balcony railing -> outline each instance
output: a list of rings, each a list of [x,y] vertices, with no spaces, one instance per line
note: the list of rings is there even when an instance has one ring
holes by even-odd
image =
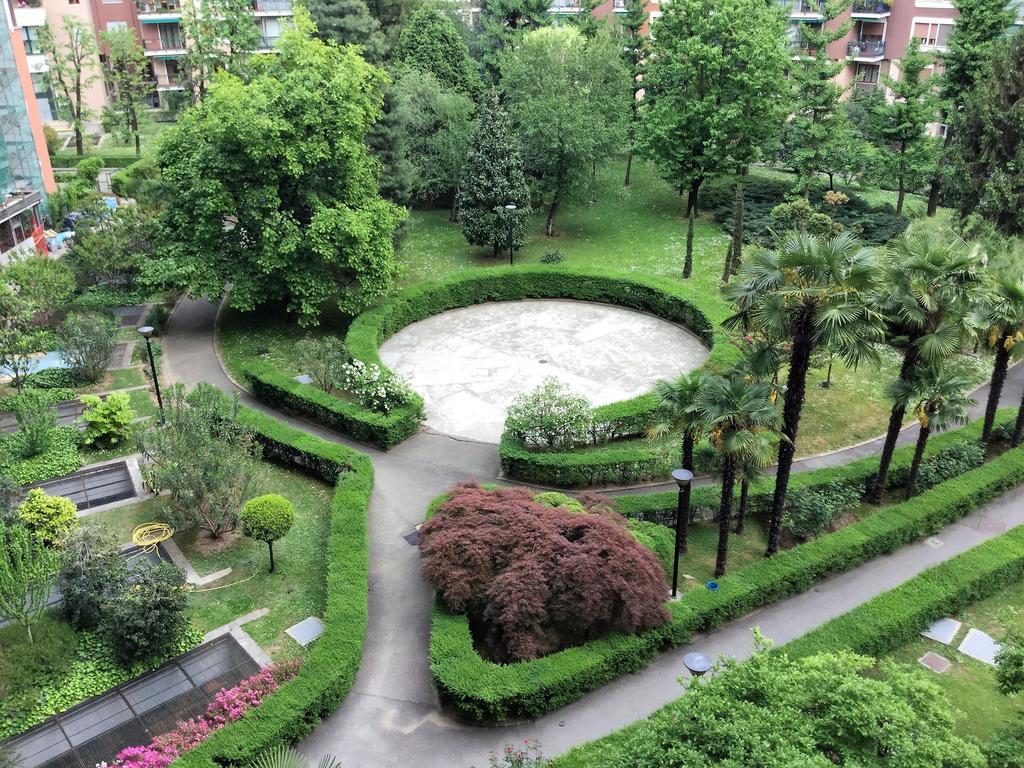
[[[179,13],[181,9],[179,4],[173,0],[164,0],[161,2],[152,2],[148,0],[137,0],[136,4],[137,8],[140,13]]]
[[[791,16],[822,15],[824,14],[826,4],[825,0],[780,0],[780,4]]]
[[[260,39],[259,49],[268,49],[273,48],[280,36],[261,36]]]
[[[184,45],[180,39],[170,39],[165,41],[158,38],[143,38],[143,45],[145,53],[154,53],[165,52],[176,53],[184,50]]]
[[[891,3],[884,0],[854,0],[852,7],[852,13],[855,15],[859,14],[876,15],[886,14],[891,12]]]
[[[292,0],[256,0],[253,4],[254,10],[258,12],[291,12],[293,8]]]
[[[885,48],[885,42],[873,40],[861,40],[859,41],[852,41],[847,44],[847,57],[853,58],[868,57],[879,57],[884,56]]]
[[[578,12],[580,9],[580,5],[579,0],[554,0],[549,8],[549,12],[554,13],[567,13]]]

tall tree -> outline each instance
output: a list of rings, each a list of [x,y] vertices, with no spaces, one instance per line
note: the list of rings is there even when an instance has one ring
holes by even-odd
[[[800,188],[808,200],[815,175],[834,167],[846,117],[839,106],[844,90],[834,79],[846,65],[846,60],[830,58],[827,47],[847,36],[851,25],[849,19],[838,21],[850,7],[852,0],[824,0],[824,20],[821,24],[801,23],[800,35],[805,48],[794,59],[792,69],[793,95],[792,116],[787,128],[787,135],[791,148],[790,162],[798,174]]]
[[[595,10],[602,4],[603,0],[578,0],[578,12],[569,16],[567,20],[569,25],[575,27],[584,37],[591,38],[595,37],[601,29],[607,28],[607,18],[600,19],[595,16]]]
[[[367,61],[377,64],[383,61],[386,48],[385,39],[378,20],[370,12],[365,0],[310,0],[309,11],[322,39],[342,45],[352,44],[362,46],[363,54]]]
[[[205,97],[208,85],[215,72],[224,68],[238,76],[248,75],[247,57],[260,46],[260,36],[249,0],[205,0],[183,4],[180,22],[180,32],[185,53],[178,61],[194,105]]]
[[[956,195],[962,217],[977,212],[1003,234],[1017,237],[1024,236],[1024,110],[1020,109],[1024,101],[1024,37],[1018,33],[1012,40],[996,48],[991,69],[977,81],[973,90],[966,99],[951,151],[954,171],[958,182]]]
[[[260,73],[247,83],[226,72],[215,80],[204,103],[186,112],[161,144],[160,163],[172,203],[161,213],[166,242],[162,258],[197,295],[221,296],[225,284],[232,283],[230,305],[246,311],[268,300],[283,300],[303,324],[315,324],[326,303],[336,301],[342,312],[356,312],[389,290],[396,270],[392,235],[405,213],[378,196],[377,164],[366,148],[366,133],[380,115],[383,72],[366,63],[354,48],[342,48],[313,39],[310,18],[299,9],[294,26],[282,35],[277,54],[261,64]]]
[[[378,176],[380,194],[384,199],[401,206],[407,206],[410,202],[415,179],[415,170],[410,158],[409,137],[405,127],[410,124],[409,103],[395,88],[392,81],[384,84],[382,88],[383,100],[382,113],[367,134],[367,143],[373,156],[379,163],[380,168]],[[389,81],[394,76],[389,74]]]
[[[873,343],[882,339],[883,317],[870,301],[880,274],[874,254],[846,232],[825,241],[812,235],[793,235],[783,242],[778,250],[761,253],[749,258],[741,268],[738,278],[722,290],[737,312],[725,321],[728,328],[760,328],[770,338],[787,337],[792,345],[786,384],[776,480],[769,526],[767,556],[777,552],[792,463],[797,446],[797,433],[806,390],[806,380],[812,353],[820,346],[830,347],[852,365],[877,356]]]
[[[482,0],[480,5],[479,26],[480,31],[479,36],[482,66],[491,83],[497,85],[500,75],[500,57],[503,52],[513,49],[525,32],[545,26],[549,24],[549,0]]]
[[[423,0],[366,0],[369,11],[380,25],[386,44],[389,49],[394,47],[399,38],[400,34],[409,23],[414,14],[422,7]]]
[[[945,106],[947,129],[943,148],[944,154],[949,151],[957,129],[958,117],[964,108],[968,94],[989,65],[993,49],[1013,22],[1016,13],[1009,0],[954,0],[953,4],[958,12],[956,23],[949,37],[946,50],[941,57],[944,70],[941,83],[941,97]],[[944,156],[937,173],[933,179],[929,194],[927,216],[934,216],[937,210],[942,182],[942,170],[946,164]]]
[[[689,190],[686,212],[688,219],[687,247],[683,276],[688,278],[692,271],[693,216],[701,186],[705,180],[752,159],[764,143],[778,132],[786,113],[786,69],[790,62],[784,45],[784,22],[779,6],[758,0],[737,0],[725,4],[714,0],[677,0],[667,6],[655,25],[655,37],[644,80],[644,104],[636,151],[656,162],[664,179],[681,192]]]
[[[101,75],[97,64],[99,52],[95,34],[91,26],[75,16],[67,15],[61,19],[62,34],[57,35],[49,24],[43,26],[40,33],[40,44],[49,61],[49,76],[56,89],[60,108],[67,112],[75,137],[76,154],[84,154],[84,129],[86,121],[92,116],[92,112],[84,102],[85,92]]]
[[[892,399],[905,407],[911,407],[919,423],[919,432],[904,494],[908,500],[913,494],[925,450],[930,435],[967,422],[969,409],[976,402],[966,395],[972,383],[965,377],[951,373],[941,365],[937,367],[925,366],[918,370],[910,381],[896,380],[889,391]]]
[[[523,246],[527,238],[530,214],[530,196],[518,139],[511,130],[508,117],[496,94],[492,92],[485,102],[466,157],[457,202],[461,228],[464,236],[471,245],[490,246],[496,258],[500,248],[511,242],[514,248]],[[505,205],[515,205],[516,209],[511,212],[505,209]]]
[[[56,550],[47,547],[25,527],[18,525],[10,525],[0,522],[0,615],[25,627],[30,642],[34,642],[31,626],[41,614],[52,591],[59,567],[59,556]]]
[[[141,103],[151,91],[151,86],[148,81],[149,73],[145,55],[135,36],[135,32],[127,29],[119,29],[103,33],[103,39],[110,51],[104,63],[108,82],[112,88],[115,112],[118,116],[121,129],[125,135],[134,138],[136,156],[141,156],[140,125],[140,116],[145,114]]]
[[[629,122],[627,126],[627,162],[624,185],[629,187],[637,134],[640,118],[640,100],[643,88],[644,63],[649,53],[649,38],[642,31],[649,21],[645,0],[626,0],[624,13],[620,18],[624,39],[623,54],[630,75],[632,87],[632,99],[630,105]]]
[[[763,451],[764,436],[776,431],[779,413],[770,396],[770,386],[761,382],[749,382],[739,375],[730,377],[710,376],[705,379],[697,398],[696,406],[718,456],[721,480],[720,506],[718,515],[719,533],[715,572],[716,579],[726,572],[733,499],[738,467],[748,463]]]
[[[970,316],[983,284],[977,257],[952,243],[941,240],[932,235],[904,235],[888,245],[882,266],[875,304],[886,316],[890,337],[903,346],[903,358],[897,383],[905,389],[922,367],[936,367],[957,352],[970,333]],[[868,498],[879,504],[886,488],[891,460],[906,412],[906,402],[894,399],[875,483]]]
[[[1000,278],[995,281],[991,295],[987,297],[983,311],[984,325],[983,335],[986,348],[994,354],[993,369],[985,413],[981,440],[984,444],[990,440],[1010,360],[1015,354],[1019,354],[1021,349],[1018,345],[1024,342],[1024,280],[1017,278]]]
[[[921,77],[924,70],[931,62],[931,57],[921,52],[919,38],[912,37],[901,63],[899,80],[884,74],[883,81],[892,93],[892,101],[884,100],[878,102],[872,121],[873,131],[883,151],[883,157],[889,158],[888,173],[898,179],[897,215],[902,215],[908,182],[915,187],[933,175],[936,156],[935,140],[927,134],[927,125],[936,119],[938,102],[932,77]]]
[[[560,203],[590,177],[589,171],[593,160],[620,145],[624,139],[630,86],[618,47],[607,34],[588,40],[572,27],[551,27],[531,32],[524,36],[517,47],[500,56],[502,86],[510,116],[523,142],[527,172],[533,180],[535,196],[550,198],[545,232],[549,237],[554,234],[556,213]]]
[[[468,46],[451,19],[432,6],[426,5],[416,11],[409,23],[402,31],[393,52],[395,60],[411,68],[432,74],[441,85],[472,98],[479,93],[481,85],[475,63],[470,56]]]

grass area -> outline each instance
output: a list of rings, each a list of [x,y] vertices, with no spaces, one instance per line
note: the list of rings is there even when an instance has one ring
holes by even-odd
[[[717,556],[718,526],[716,522],[702,522],[691,525],[688,530],[688,552],[680,556],[680,575],[679,588],[684,591],[703,587],[713,577]],[[763,558],[767,540],[761,519],[748,519],[743,535],[729,535],[728,573],[734,573]],[[692,580],[682,578],[684,574],[692,576]]]
[[[288,535],[275,544],[276,573],[270,575],[268,551],[266,544],[233,534],[216,543],[203,532],[187,531],[176,533],[174,539],[200,575],[231,567],[233,572],[220,581],[191,594],[188,614],[199,628],[206,632],[256,609],[269,608],[269,615],[246,625],[245,630],[276,659],[301,653],[301,647],[283,633],[286,628],[311,615],[322,615],[326,597],[326,563],[322,556],[329,530],[329,505],[333,491],[328,485],[267,464],[262,493],[281,493],[295,505],[295,523]],[[130,541],[132,531],[138,524],[160,520],[165,500],[158,498],[96,514],[83,519],[84,524],[108,527],[123,542]]]
[[[170,122],[159,122],[148,120],[140,123],[140,138],[143,152],[155,144],[160,135],[176,123]],[[129,150],[134,153],[134,137],[130,136],[126,139],[115,132],[103,135],[99,147],[99,152],[105,152],[112,150]]]
[[[130,404],[137,417],[145,417],[150,418],[156,416],[158,412],[158,408],[156,403],[148,390],[133,390],[129,393]]]
[[[1010,627],[1024,628],[1024,582],[1017,582],[964,610],[955,616],[963,625],[950,647],[922,637],[889,653],[884,659],[918,666],[917,659],[929,651],[942,655],[954,663],[944,674],[938,674],[922,669],[922,674],[926,674],[946,691],[957,712],[956,726],[961,735],[974,737],[982,741],[988,740],[994,731],[1010,723],[1024,713],[1024,701],[1018,696],[1008,696],[999,692],[993,667],[959,653],[956,649],[971,626],[983,631],[999,640]]]

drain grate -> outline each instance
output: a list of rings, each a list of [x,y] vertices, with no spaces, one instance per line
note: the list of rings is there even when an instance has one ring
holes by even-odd
[[[418,546],[421,539],[419,531],[419,526],[407,534],[402,537],[407,543],[414,546]]]

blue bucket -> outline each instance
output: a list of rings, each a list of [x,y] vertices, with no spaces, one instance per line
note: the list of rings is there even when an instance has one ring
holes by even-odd
[[[715,581],[708,581],[706,584],[706,588],[711,591],[715,592],[719,590],[719,584]]]

